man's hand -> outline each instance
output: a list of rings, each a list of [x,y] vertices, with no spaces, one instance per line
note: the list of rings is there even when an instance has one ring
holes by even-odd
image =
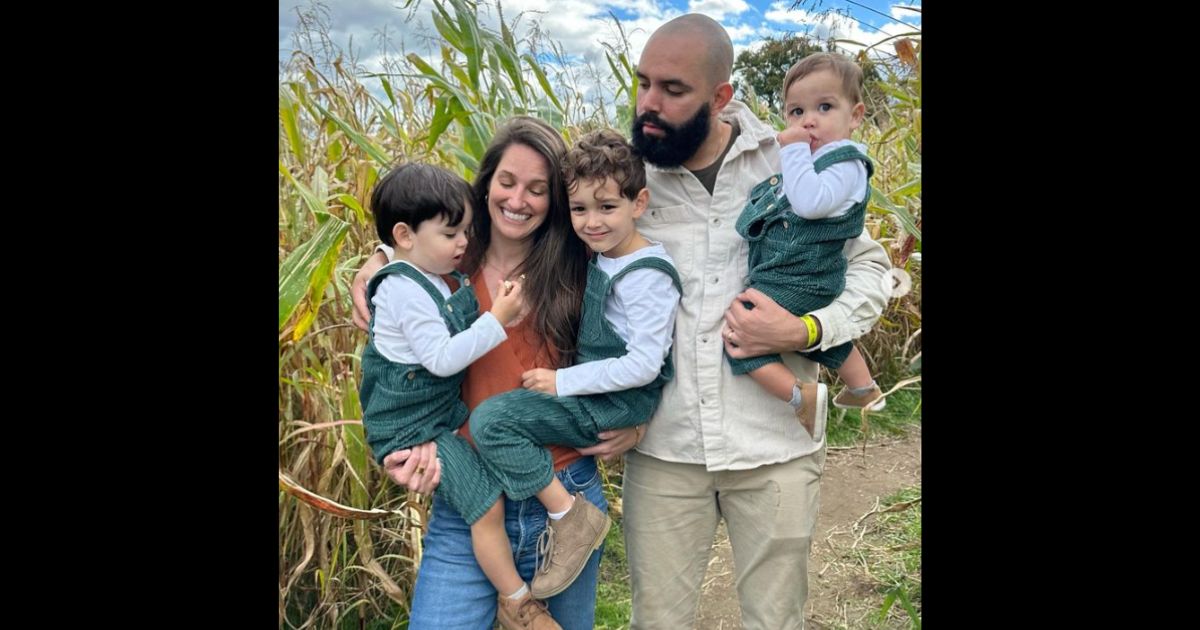
[[[602,441],[590,447],[576,449],[581,455],[588,456],[594,455],[606,462],[612,462],[617,460],[626,452],[638,444],[646,429],[646,424],[626,428],[600,432],[598,436]]]
[[[807,330],[799,318],[780,306],[772,299],[757,289],[750,288],[735,297],[725,314],[725,324],[722,330],[722,339],[729,356],[738,359],[803,350],[815,344],[819,339],[809,341]],[[754,306],[751,310],[742,303],[747,301]]]

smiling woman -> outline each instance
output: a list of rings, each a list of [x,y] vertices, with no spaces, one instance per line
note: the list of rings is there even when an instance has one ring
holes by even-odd
[[[544,159],[533,149],[522,145],[516,145],[505,153],[496,168],[486,199],[487,207],[494,228],[507,239],[523,240],[535,232],[545,219],[549,208],[549,187],[550,175]]]

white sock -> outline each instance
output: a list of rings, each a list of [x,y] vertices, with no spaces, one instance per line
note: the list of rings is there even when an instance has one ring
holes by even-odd
[[[570,505],[568,509],[561,512],[548,512],[548,515],[551,520],[559,520],[563,518],[570,510]],[[571,496],[572,506],[575,500],[575,496]]]
[[[523,583],[522,587],[517,591],[510,595],[507,595],[506,598],[510,600],[517,600],[522,598],[529,592],[528,583]]]
[[[789,403],[795,410],[799,410],[802,405],[802,399],[801,390],[798,384],[793,384],[793,390],[792,397]]]

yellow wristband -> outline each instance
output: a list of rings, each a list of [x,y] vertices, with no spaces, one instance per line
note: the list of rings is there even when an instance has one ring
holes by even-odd
[[[806,326],[808,337],[804,348],[806,349],[814,345],[818,340],[818,331],[815,319],[812,315],[808,314],[800,317],[800,319]]]

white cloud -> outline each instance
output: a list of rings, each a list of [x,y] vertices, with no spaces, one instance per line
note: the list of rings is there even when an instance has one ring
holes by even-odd
[[[792,10],[790,1],[776,1],[771,4],[764,16],[770,21],[782,23],[787,23],[799,25],[803,25],[817,19],[818,14],[800,9]]]
[[[733,42],[737,42],[757,35],[759,29],[747,24],[741,24],[743,25],[731,26],[726,26],[725,29]]]
[[[724,20],[727,15],[739,15],[750,8],[748,4],[743,0],[688,0],[688,12],[700,13],[711,17],[719,22]]]
[[[764,24],[753,29],[753,33],[745,39],[742,43],[738,43],[737,38],[734,38],[734,59],[744,51],[756,51],[764,45],[768,37],[777,39],[785,36],[789,33],[772,28]],[[733,29],[731,27],[731,39]],[[742,27],[734,27],[739,29]]]
[[[850,17],[830,12],[823,13],[800,10],[790,10],[790,0],[774,1],[765,15],[768,20],[789,27],[798,34],[804,34],[819,40],[833,39],[850,41],[839,41],[835,46],[846,53],[853,55],[879,41],[899,34],[913,32],[912,25],[886,21],[879,27],[867,26]],[[894,50],[890,44],[883,44],[878,50],[893,56]]]
[[[605,4],[615,8],[622,9],[638,15],[660,17],[670,8],[661,6],[656,0],[613,0],[606,3],[596,3],[599,4]]]
[[[910,23],[920,24],[922,14],[917,11],[906,10],[900,7],[912,7],[920,9],[921,5],[918,3],[911,3],[907,4],[895,4],[890,6],[890,13],[893,18],[903,20]]]
[[[824,16],[804,10],[790,10],[792,0],[777,0],[761,11],[744,0],[689,0],[686,4],[681,0],[503,0],[504,19],[509,24],[520,18],[514,34],[523,50],[526,46],[520,41],[529,37],[535,22],[543,33],[559,45],[571,62],[592,62],[606,74],[602,43],[617,44],[620,35],[609,11],[617,12],[631,49],[631,62],[637,62],[651,33],[667,21],[687,11],[700,12],[723,22],[734,44],[735,54],[760,47],[763,38],[794,32],[822,38],[830,36],[870,44],[892,34],[912,30],[912,26],[891,22],[881,27],[884,33],[865,28],[850,18],[830,13]],[[432,23],[433,3],[421,2],[409,10],[399,9],[399,0],[323,0],[328,8],[329,37],[334,44],[345,48],[352,37],[359,64],[369,72],[384,71],[388,54],[394,62],[403,53],[415,52],[437,64],[440,39]],[[280,61],[285,61],[293,48],[293,37],[299,23],[295,9],[311,10],[311,3],[300,0],[281,0],[279,19]],[[498,32],[498,16],[493,4],[480,3],[479,26]],[[900,4],[892,5],[892,15],[915,16],[919,25],[919,14],[899,9]],[[388,50],[380,50],[380,33],[387,33]],[[856,52],[861,46],[839,44],[849,52]]]
[[[403,10],[392,0],[324,1],[327,10],[315,11],[311,3],[288,0],[280,3],[280,61],[295,48],[294,37],[303,36],[298,11],[316,18],[327,30],[330,42],[339,47],[349,56],[352,51],[358,64],[370,72],[384,71],[384,54],[399,58],[403,53],[416,52],[427,57],[437,51],[430,41],[439,37],[430,17],[433,6],[418,5],[415,9]],[[307,35],[318,41],[316,32]]]

